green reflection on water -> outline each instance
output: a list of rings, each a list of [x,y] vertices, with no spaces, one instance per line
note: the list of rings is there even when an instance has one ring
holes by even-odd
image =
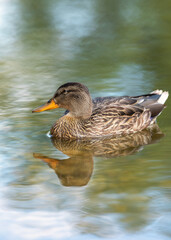
[[[171,90],[170,75],[171,54],[170,9],[170,0],[162,2],[157,0],[143,1],[134,0],[130,1],[59,1],[55,0],[49,1],[37,0],[23,1],[1,0],[0,5],[1,16],[0,27],[0,80],[1,88],[0,95],[1,107],[0,120],[1,142],[0,151],[1,175],[2,209],[5,209],[5,216],[1,211],[1,226],[7,221],[10,229],[14,233],[10,216],[10,211],[17,211],[14,217],[16,225],[22,229],[29,223],[34,235],[41,240],[44,228],[41,224],[36,226],[28,218],[22,223],[19,219],[25,219],[25,214],[31,214],[36,211],[41,211],[33,216],[33,221],[40,214],[42,221],[53,212],[61,218],[66,231],[60,239],[77,235],[81,240],[85,233],[95,238],[95,235],[102,239],[106,237],[129,239],[136,235],[136,239],[167,239],[170,229],[168,221],[169,197],[168,189],[170,185],[169,175],[171,151],[170,146],[171,130],[170,126],[171,116],[171,99],[167,100],[167,107],[159,118],[158,123],[165,136],[159,141],[144,147],[137,152],[131,151],[132,155],[121,156],[104,154],[100,155],[92,154],[86,162],[87,156],[81,155],[83,163],[78,160],[60,160],[60,170],[56,169],[57,175],[40,160],[33,157],[33,153],[40,153],[52,159],[68,158],[61,151],[54,148],[46,134],[55,119],[61,116],[62,110],[33,116],[30,111],[35,107],[45,102],[51,97],[58,86],[69,81],[80,81],[89,87],[92,96],[123,95],[129,95],[145,93],[157,89]],[[77,176],[74,182],[83,187],[64,187],[73,176]],[[77,167],[83,165],[82,170],[86,170],[87,165],[92,168],[77,175]],[[61,233],[61,226],[51,235],[51,239],[55,239],[55,234]],[[102,151],[105,144],[96,147],[93,151]],[[21,231],[14,237],[25,239]],[[0,227],[0,236],[3,236],[5,230]],[[83,183],[79,182],[83,174],[85,177]],[[52,222],[52,226],[56,226],[57,219]],[[47,215],[41,215],[43,211],[47,211]],[[71,173],[68,164],[72,166]],[[37,229],[38,236],[33,229]]]

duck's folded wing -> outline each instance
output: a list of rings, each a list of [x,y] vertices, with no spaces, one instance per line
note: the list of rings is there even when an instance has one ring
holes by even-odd
[[[157,90],[153,92],[148,94],[138,96],[134,96],[130,97],[129,96],[117,97],[108,97],[96,98],[93,100],[94,106],[94,108],[103,107],[101,108],[112,106],[110,107],[114,107],[114,105],[118,105],[123,107],[125,108],[126,112],[130,110],[127,109],[134,107],[135,107],[135,113],[137,110],[137,106],[145,108],[150,110],[152,119],[153,118],[156,118],[161,112],[164,109],[165,105],[166,104],[164,104],[168,97],[168,92],[164,92],[161,90]],[[123,106],[127,106],[129,107],[125,107]]]

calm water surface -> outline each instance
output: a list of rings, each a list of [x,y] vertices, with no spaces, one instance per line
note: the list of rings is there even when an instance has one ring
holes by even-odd
[[[146,0],[142,1],[138,0],[125,1],[119,0],[110,1],[94,0],[79,1],[55,0],[48,1],[44,0],[0,0],[0,99],[1,103],[0,126],[0,239],[37,240],[71,239],[76,240],[95,239],[144,240],[169,240],[171,235],[170,224],[170,190],[171,183],[169,176],[171,153],[170,143],[171,137],[171,97],[167,102],[167,107],[158,119],[159,129],[153,134],[146,131],[140,134],[126,138],[94,141],[88,142],[58,141],[46,135],[54,121],[62,115],[63,110],[52,111],[39,114],[31,114],[32,109],[49,100],[58,86],[69,81],[76,81],[81,82],[88,86],[93,97],[97,96],[128,95],[147,93],[155,89],[163,89],[171,92],[171,30],[170,1]]]

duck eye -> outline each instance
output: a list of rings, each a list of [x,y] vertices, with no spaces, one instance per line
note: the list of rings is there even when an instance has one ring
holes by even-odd
[[[63,95],[67,94],[68,91],[64,89],[61,93],[61,94],[65,94]]]

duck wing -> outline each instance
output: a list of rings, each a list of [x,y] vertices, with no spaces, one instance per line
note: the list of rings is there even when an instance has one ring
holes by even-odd
[[[133,96],[113,97],[99,97],[94,99],[93,102],[94,109],[101,107],[105,107],[117,105],[124,106],[124,105],[129,106],[141,106],[145,108],[150,110],[152,119],[153,118],[156,118],[161,112],[165,106],[164,104],[168,97],[168,92],[160,90],[156,90],[152,92],[151,93],[137,96]]]
[[[165,102],[167,99],[169,95],[170,94],[166,91],[159,90],[155,90],[149,94],[137,96],[132,97],[130,98],[134,99],[138,101],[136,102],[142,106],[143,106],[147,109],[149,109],[151,113],[151,116],[154,120],[160,114],[165,107]]]

